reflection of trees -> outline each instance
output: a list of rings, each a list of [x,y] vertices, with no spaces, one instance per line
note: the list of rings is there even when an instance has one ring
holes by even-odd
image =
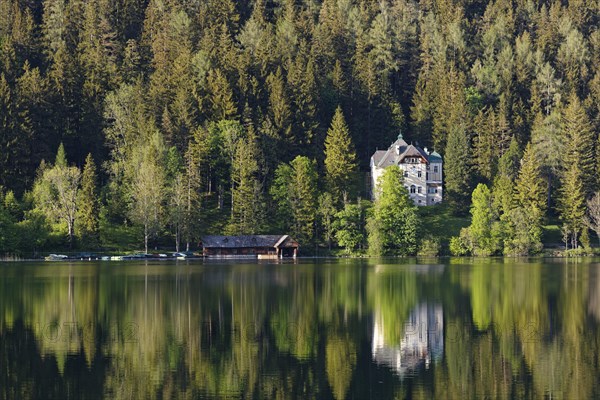
[[[429,368],[430,362],[439,360],[443,353],[443,310],[440,304],[433,304],[421,303],[411,310],[409,317],[403,326],[403,336],[399,342],[389,342],[385,340],[384,328],[388,322],[394,324],[394,321],[387,321],[383,318],[378,310],[375,311],[372,344],[373,359],[376,363],[386,365],[393,369],[398,375],[403,376],[409,373],[414,373],[423,366]]]
[[[588,304],[588,310],[591,315],[596,319],[596,321],[600,322],[600,266],[596,264],[590,267],[589,284],[589,292],[590,292]]]
[[[357,360],[355,343],[347,337],[342,337],[337,335],[333,335],[327,338],[326,353],[326,367],[327,375],[331,388],[336,399],[345,399],[348,391],[352,376]]]
[[[377,316],[381,321],[385,321],[382,326],[384,340],[389,343],[399,343],[404,336],[404,324],[408,316],[411,309],[416,305],[417,301],[418,282],[416,272],[404,269],[400,270],[383,266],[377,266],[374,271],[370,271],[367,290],[368,294],[369,302],[373,310],[377,310]]]
[[[90,397],[135,398],[285,398],[369,397],[373,381],[390,383],[377,397],[448,398],[592,398],[600,395],[596,377],[600,372],[600,336],[596,324],[600,275],[596,267],[584,263],[565,266],[500,262],[453,265],[434,273],[420,267],[345,265],[346,261],[331,265],[203,267],[144,265],[111,266],[91,263],[34,267],[25,264],[3,271],[0,290],[0,398],[63,397],[88,387],[96,393]],[[413,370],[401,385],[389,369],[367,370],[372,359],[372,328],[376,323],[383,343],[402,345],[411,316],[421,303],[443,305],[444,342],[443,356],[434,368]],[[61,327],[60,337],[53,341],[52,323]],[[78,329],[70,331],[63,324],[73,322]]]

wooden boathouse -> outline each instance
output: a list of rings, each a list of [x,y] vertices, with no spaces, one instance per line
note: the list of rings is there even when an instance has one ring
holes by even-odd
[[[201,238],[201,244],[203,248],[203,256],[211,258],[234,258],[257,257],[261,259],[274,258],[297,257],[298,253],[299,243],[287,235],[245,235],[243,236],[205,236]]]

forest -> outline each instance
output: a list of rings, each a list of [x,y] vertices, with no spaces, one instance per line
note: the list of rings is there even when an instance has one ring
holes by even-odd
[[[0,254],[30,254],[49,249],[195,248],[202,234],[289,233],[300,241],[306,254],[321,249],[382,254],[527,255],[542,251],[542,228],[549,218],[558,221],[565,250],[590,252],[590,235],[600,231],[600,195],[598,129],[600,125],[600,58],[599,5],[590,1],[482,0],[259,0],[240,2],[229,0],[2,0],[0,10]],[[366,182],[372,152],[388,147],[401,132],[411,142],[437,150],[444,158],[444,205],[431,212],[414,208],[400,182],[402,175],[390,167],[381,182],[382,195],[371,203]],[[427,216],[435,213],[461,217],[468,221],[447,239],[426,233]]]

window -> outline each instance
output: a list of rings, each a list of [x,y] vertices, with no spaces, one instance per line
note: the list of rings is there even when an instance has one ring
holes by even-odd
[[[420,171],[418,171],[417,175],[420,179],[422,176],[422,172]]]
[[[416,192],[416,187],[415,185],[411,185],[410,189],[410,193],[413,194]]]
[[[422,187],[420,186],[418,187],[417,188],[417,193],[421,194],[422,192]]]
[[[429,174],[427,171],[426,176],[426,180],[429,180]]]
[[[423,202],[420,200],[418,200],[418,203],[421,204]]]
[[[404,171],[404,177],[408,177],[408,171]]]
[[[439,171],[439,167],[438,166],[434,166],[434,173],[438,173]]]

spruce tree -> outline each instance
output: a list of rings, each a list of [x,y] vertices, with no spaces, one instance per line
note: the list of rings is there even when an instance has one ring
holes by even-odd
[[[593,193],[596,182],[594,153],[594,133],[585,109],[577,95],[572,94],[569,100],[569,105],[563,110],[563,129],[565,153],[563,157],[563,163],[569,168],[569,164],[577,164],[580,171],[585,196],[589,196]]]
[[[467,209],[471,192],[471,161],[469,137],[463,124],[452,127],[448,135],[448,140],[446,148],[444,164],[445,186],[448,202],[456,214],[464,214]]]
[[[258,160],[259,156],[255,138],[252,136],[246,139],[242,139],[240,145],[237,146],[232,172],[233,189],[232,194],[233,209],[228,231],[237,235],[245,235],[261,233],[264,227],[265,215],[265,204],[263,196],[263,187],[258,175],[259,171],[259,165]]]
[[[315,163],[306,157],[298,156],[288,164],[281,164],[275,172],[275,178],[270,193],[277,205],[277,216],[279,217],[280,229],[290,230],[293,237],[303,243],[309,243],[313,241],[318,202],[317,191],[317,175]]]
[[[563,175],[561,181],[562,185],[560,191],[559,206],[560,218],[569,234],[571,248],[576,249],[578,245],[578,241],[579,235],[584,226],[585,208],[586,204],[585,199],[585,193],[583,175],[578,164],[575,162],[568,165],[566,170]]]
[[[82,247],[95,248],[100,244],[99,215],[99,211],[98,196],[96,186],[96,167],[91,154],[88,154],[83,170],[81,182],[81,187],[78,193],[77,204],[78,202],[77,217],[75,227],[75,232],[80,241]]]
[[[542,248],[542,226],[546,208],[546,189],[542,178],[540,160],[531,143],[526,146],[518,176],[515,182],[514,207],[508,213],[505,219],[508,223],[508,231],[505,244],[505,253],[512,255],[526,255],[538,253]]]
[[[349,131],[341,107],[338,106],[334,115],[325,140],[325,178],[328,189],[331,193],[336,204],[341,204],[342,200],[346,200],[354,194],[355,189],[357,165],[357,158]]]

